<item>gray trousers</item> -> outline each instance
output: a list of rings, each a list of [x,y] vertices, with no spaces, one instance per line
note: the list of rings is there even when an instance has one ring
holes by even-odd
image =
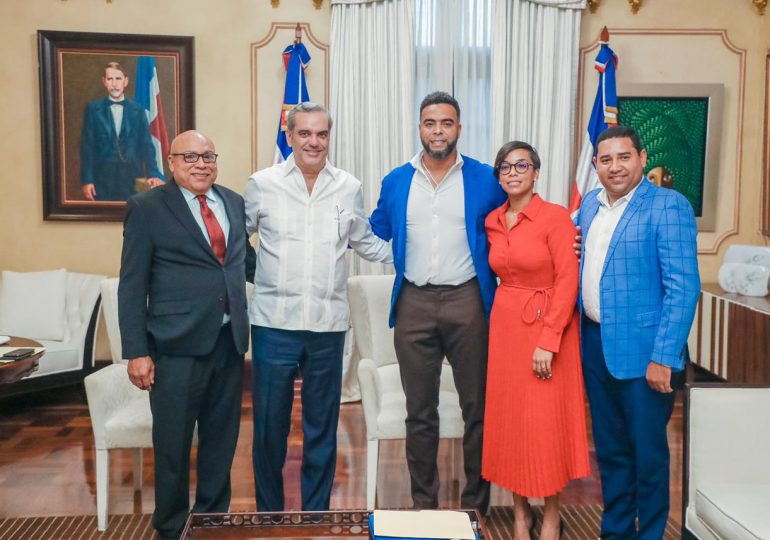
[[[406,397],[406,453],[411,480],[411,494],[415,508],[437,508],[439,484],[437,461],[439,434],[438,408],[441,365],[445,356],[451,365],[464,421],[463,449],[465,474],[467,482],[461,496],[462,508],[476,508],[485,514],[489,504],[489,483],[481,477],[482,449],[488,343],[488,322],[485,315],[478,282],[475,278],[459,286],[427,285],[421,288],[405,280],[396,305],[394,343],[399,365],[402,384]]]

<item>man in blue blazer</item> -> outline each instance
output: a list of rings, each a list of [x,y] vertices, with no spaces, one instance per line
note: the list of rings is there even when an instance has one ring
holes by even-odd
[[[149,391],[152,415],[155,482],[155,508],[152,521],[161,538],[179,538],[189,511],[189,474],[191,443],[196,422],[198,431],[197,486],[193,512],[227,512],[230,501],[230,472],[240,425],[242,375],[249,334],[245,281],[252,280],[256,257],[246,235],[243,198],[229,189],[213,184],[218,176],[214,143],[200,132],[187,131],[174,138],[168,159],[173,181],[128,199],[118,293],[120,328],[123,354],[128,360],[128,376],[136,387]]]
[[[461,506],[486,512],[489,502],[489,483],[481,477],[482,442],[486,376],[488,321],[497,282],[488,264],[488,248],[484,222],[488,212],[504,203],[505,195],[494,176],[492,168],[457,152],[456,146],[461,130],[459,105],[453,97],[442,91],[427,96],[421,104],[419,132],[423,148],[411,161],[393,170],[383,180],[378,204],[370,219],[374,233],[385,240],[391,240],[396,274],[391,303],[390,325],[394,328],[394,342],[406,399],[406,453],[411,479],[411,492],[415,508],[436,508],[438,504],[437,454],[439,435],[438,401],[441,366],[444,356],[451,364],[465,423],[463,445],[467,483],[461,497]]]
[[[697,254],[695,218],[690,204],[679,192],[655,186],[643,176],[647,156],[634,129],[617,125],[599,135],[594,162],[602,187],[587,194],[581,205],[577,221],[584,233],[579,302],[582,316],[581,321],[584,377],[591,410],[594,439],[602,483],[604,507],[601,539],[660,540],[664,534],[669,508],[669,452],[666,429],[675,403],[671,380],[682,378],[686,355],[686,344],[700,291]]]
[[[102,83],[108,91],[108,97],[89,103],[85,112],[80,144],[80,160],[82,191],[85,198],[92,201],[125,201],[136,192],[135,183],[137,178],[146,178],[150,187],[155,187],[163,183],[163,172],[159,169],[155,148],[152,144],[148,121],[144,108],[137,102],[127,98],[123,93],[129,82],[122,67],[117,62],[111,62],[106,65]]]

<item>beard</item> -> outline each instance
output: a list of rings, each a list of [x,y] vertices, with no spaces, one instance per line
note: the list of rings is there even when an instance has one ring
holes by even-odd
[[[458,140],[456,139],[447,142],[446,148],[439,151],[431,150],[429,142],[421,138],[421,142],[425,152],[434,160],[442,160],[448,157],[455,150]]]

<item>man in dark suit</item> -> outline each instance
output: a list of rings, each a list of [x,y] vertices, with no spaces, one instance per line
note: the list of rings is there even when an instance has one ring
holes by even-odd
[[[197,490],[193,512],[227,512],[230,500],[230,470],[239,430],[243,360],[248,344],[249,328],[244,280],[253,276],[255,254],[246,237],[243,198],[229,189],[214,185],[217,175],[215,144],[202,133],[190,131],[180,134],[173,142],[168,162],[174,178],[171,182],[128,199],[119,285],[119,317],[124,357],[129,359],[128,372],[132,384],[149,391],[153,422],[153,443],[155,459],[155,510],[152,522],[162,538],[178,538],[189,512],[189,459],[195,423],[198,427]]]
[[[155,148],[151,141],[149,126],[145,110],[139,103],[125,97],[124,92],[129,80],[122,68],[117,62],[111,62],[106,65],[102,83],[108,91],[108,97],[91,102],[86,108],[83,124],[80,147],[80,158],[82,190],[85,198],[92,201],[125,201],[135,193],[135,183],[138,178],[146,178],[149,187],[155,187],[163,183],[163,173],[159,166]]]

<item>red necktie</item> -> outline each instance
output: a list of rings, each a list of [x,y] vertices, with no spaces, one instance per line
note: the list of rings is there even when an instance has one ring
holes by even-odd
[[[212,249],[215,255],[221,264],[224,264],[226,249],[226,245],[224,235],[221,227],[215,216],[207,204],[205,195],[197,195],[196,197],[199,201],[201,208],[201,214],[209,236]]]

